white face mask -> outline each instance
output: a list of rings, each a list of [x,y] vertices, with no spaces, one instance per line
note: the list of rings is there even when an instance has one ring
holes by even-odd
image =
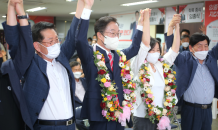
[[[183,42],[182,45],[184,47],[188,47],[189,45],[189,43],[187,42]]]
[[[57,43],[49,47],[45,47],[45,46],[39,43],[41,45],[46,48],[47,48],[48,54],[47,55],[42,53],[41,51],[41,53],[46,56],[46,57],[50,59],[54,59],[57,58],[60,53],[60,43]]]
[[[194,51],[194,55],[199,59],[201,60],[205,60],[207,56],[208,52],[209,51],[201,51],[195,52],[193,48],[191,49]]]
[[[75,78],[78,79],[79,79],[82,73],[80,72],[73,72]]]
[[[116,50],[118,46],[119,42],[119,41],[118,37],[110,38],[112,37],[105,36],[104,41],[105,47],[111,50]]]
[[[92,42],[88,42],[90,46],[92,43]]]
[[[160,56],[160,53],[156,52],[154,53],[148,53],[147,57],[147,61],[150,63],[155,64],[158,60]]]

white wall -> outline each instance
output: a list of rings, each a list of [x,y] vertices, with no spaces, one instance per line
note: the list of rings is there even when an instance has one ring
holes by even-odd
[[[6,18],[0,18],[0,30],[3,30],[2,23],[2,22],[6,21]]]
[[[64,33],[65,38],[69,29],[70,29],[71,21],[66,21],[66,24],[64,20],[56,20],[56,25],[57,33]],[[92,38],[95,33],[94,30],[94,23],[92,22],[90,22],[88,31],[87,38],[90,37]]]

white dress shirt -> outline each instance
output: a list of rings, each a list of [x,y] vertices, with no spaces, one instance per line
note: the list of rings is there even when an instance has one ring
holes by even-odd
[[[53,60],[52,62],[46,61],[47,63],[47,70],[46,70],[50,87],[47,99],[46,99],[38,118],[38,119],[47,120],[55,120],[68,119],[72,117],[73,117],[73,107],[71,97],[70,84],[68,74],[66,68],[61,64],[54,59]]]
[[[75,94],[79,99],[82,103],[85,95],[85,90],[82,84],[81,80],[77,81],[79,82],[76,81],[76,87]]]
[[[158,61],[155,65],[154,63],[155,69],[156,67],[156,72],[151,72],[150,80],[150,84],[153,86],[152,89],[153,94],[155,98],[154,101],[155,105],[158,105],[159,107],[163,107],[162,100],[163,102],[164,93],[165,81],[164,83],[163,70],[162,63]],[[131,68],[134,74],[134,80],[140,81],[138,73],[140,68],[147,56],[149,49],[150,51],[150,46],[148,47],[141,43],[141,46],[137,56],[134,59],[131,65]],[[134,108],[132,111],[134,115],[135,116],[144,118],[146,115],[146,109],[147,109],[142,101],[141,94],[140,95],[141,88],[137,86],[137,89],[135,90],[136,98],[136,102],[133,106]],[[171,65],[172,65],[176,58],[178,54],[179,53],[176,53],[170,48],[168,52],[164,55],[164,60],[165,60]],[[149,66],[148,66],[151,71],[153,71],[149,63]],[[176,96],[175,97],[176,99]]]

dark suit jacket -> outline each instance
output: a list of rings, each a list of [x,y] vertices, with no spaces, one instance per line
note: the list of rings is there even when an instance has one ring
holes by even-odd
[[[165,18],[163,17],[161,17],[159,23],[160,24],[164,24],[165,20]]]
[[[184,19],[185,21],[185,14],[181,14],[181,24]]]
[[[134,23],[131,23],[130,28],[130,30],[133,30],[132,37],[131,35],[131,39],[132,41],[136,32],[136,26],[137,28],[136,22],[132,22]]]
[[[86,92],[83,103],[81,116],[86,119],[88,119],[91,121],[108,121],[102,115],[102,110],[100,106],[102,99],[101,93],[102,87],[100,87],[99,83],[96,79],[98,72],[97,68],[94,63],[93,51],[93,47],[88,44],[87,38],[87,34],[89,23],[89,22],[90,21],[81,19],[78,26],[80,27],[77,32],[76,39],[76,46],[78,55],[81,60],[86,79],[88,85],[88,89]],[[105,51],[98,47],[96,47],[96,50],[100,51],[104,56],[105,58],[105,62],[109,72],[110,78],[115,81],[116,84],[118,88],[117,91],[120,104],[122,104],[123,99],[124,101],[123,94],[123,89],[121,77],[120,78],[121,69],[118,64],[119,64],[119,57],[115,50],[111,52],[114,54],[113,71],[113,73],[111,69],[109,59]],[[142,31],[137,30],[134,38],[133,43],[129,48],[122,50],[126,56],[128,60],[137,55],[139,50],[142,36]]]
[[[176,79],[177,79],[176,81],[177,89],[176,94],[179,101],[178,106],[179,104],[180,106],[183,101],[183,95],[188,88],[189,88],[191,83],[192,83],[197,67],[197,62],[190,51],[184,51],[180,53],[179,54],[174,63],[176,66],[176,72],[177,70]],[[218,54],[218,44],[212,48],[213,49],[209,51],[205,63],[207,66],[211,74],[214,79],[215,83],[215,95],[214,95],[217,99],[218,95],[218,70],[217,66]],[[166,42],[168,50],[172,45],[172,42],[168,42],[171,41],[172,41],[173,37],[173,35],[169,36],[167,36]]]
[[[34,54],[28,53],[32,51],[34,52],[33,43],[31,33],[30,25],[26,26],[18,26],[20,25],[12,26],[8,26],[4,21],[3,25],[5,33],[5,38],[9,46],[12,50],[10,53],[12,59],[8,60],[2,64],[1,71],[2,71],[2,75],[8,74],[9,76],[10,81],[13,93],[16,98],[15,101],[17,105],[18,105],[21,112],[22,117],[26,125],[31,129],[33,129],[33,124],[31,120],[30,116],[22,89],[20,82],[20,80],[22,76],[26,71],[30,64],[32,57],[33,59]],[[17,51],[12,51],[15,50]]]
[[[48,63],[36,54],[34,55],[35,51],[33,46],[32,46],[23,51],[23,52],[27,53],[25,57],[26,62],[22,61],[22,60],[19,55],[15,55],[19,58],[18,64],[22,64],[25,63],[29,66],[25,74],[24,73],[25,81],[23,87],[24,97],[25,95],[27,105],[31,120],[30,121],[34,124],[38,118],[38,116],[41,110],[48,95],[50,86],[46,72],[47,64]],[[59,56],[55,59],[59,62],[65,67],[68,73],[70,85],[72,99],[73,111],[75,116],[75,100],[74,96],[75,90],[75,82],[73,74],[70,66],[68,61],[69,61],[75,50],[75,34],[79,19],[75,17],[72,22],[70,29],[67,34],[66,41],[62,44],[61,49]],[[24,30],[23,35],[29,38],[23,42],[27,42],[25,44],[33,44],[31,31],[25,31]],[[21,46],[22,49],[25,49],[25,46]],[[27,55],[31,55],[33,57],[27,57]],[[22,65],[20,68],[24,68]]]
[[[82,106],[82,102],[83,103],[76,95],[75,98],[75,107],[79,107]],[[84,78],[80,78],[81,81],[85,91],[87,91],[87,86],[86,79]]]

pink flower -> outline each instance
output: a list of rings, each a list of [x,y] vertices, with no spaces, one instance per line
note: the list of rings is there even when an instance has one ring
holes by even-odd
[[[144,77],[143,79],[144,83],[146,80]]]
[[[112,98],[112,96],[107,96],[107,100],[111,100]]]
[[[119,60],[120,62],[122,58],[121,55]]]
[[[109,82],[105,82],[104,85],[106,87],[110,87],[111,85],[111,83]]]
[[[126,79],[131,80],[131,77],[128,73],[125,77]]]
[[[132,91],[133,90],[125,89],[123,90],[125,94],[130,94]]]
[[[155,106],[155,103],[153,102],[150,104]]]
[[[97,59],[101,59],[102,57],[102,55],[97,55]]]
[[[174,95],[176,91],[173,89],[171,89],[171,91]]]
[[[149,104],[148,100],[146,103],[147,104]]]
[[[146,59],[144,62],[145,63],[147,63]]]
[[[153,94],[148,94],[148,98],[153,98]]]
[[[160,58],[161,63],[164,59],[162,58]]]
[[[105,117],[107,113],[107,111],[103,110],[102,111],[102,115]]]

